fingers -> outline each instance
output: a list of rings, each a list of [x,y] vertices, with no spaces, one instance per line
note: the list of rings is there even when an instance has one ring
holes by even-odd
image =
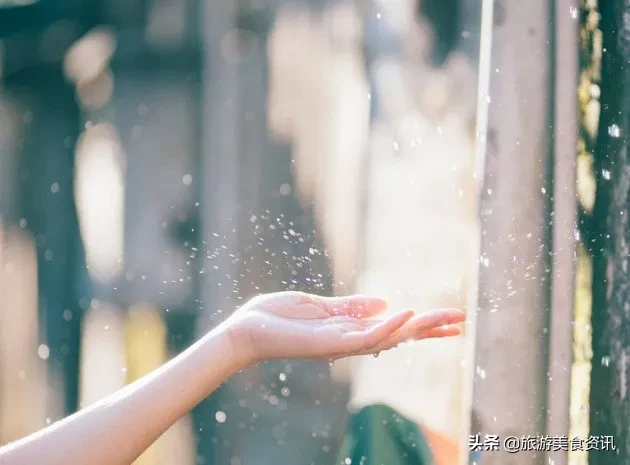
[[[329,297],[318,297],[319,300],[329,314],[333,316],[349,316],[355,318],[369,318],[380,314],[387,310],[388,304],[386,300],[379,298],[356,295],[351,296]]]
[[[424,339],[437,338],[457,336],[461,334],[461,330],[457,326],[451,325],[447,325],[438,327],[427,330],[420,333],[414,337],[414,340],[420,340]]]
[[[455,309],[435,309],[414,317],[404,328],[408,336],[410,337],[420,331],[427,330],[439,326],[450,324],[457,324],[465,321],[466,315],[462,311]]]
[[[453,325],[461,322],[465,320],[465,314],[459,310],[453,309],[442,309],[438,310],[433,310],[423,314],[415,316],[402,327],[393,334],[376,349],[377,351],[390,349],[408,340],[417,340],[419,335],[423,335],[435,328],[441,327],[445,325]],[[435,338],[441,336],[431,336]]]
[[[379,324],[373,326],[366,330],[351,332],[342,335],[340,341],[341,345],[340,348],[343,353],[339,355],[345,356],[353,354],[357,354],[369,349],[377,346],[405,324],[413,315],[413,311],[404,311],[398,313]]]
[[[464,313],[455,309],[441,309],[432,311],[414,317],[374,348],[369,351],[361,354],[376,353],[382,351],[391,349],[406,341],[456,336],[462,333],[460,329],[455,325],[464,321],[466,317]]]

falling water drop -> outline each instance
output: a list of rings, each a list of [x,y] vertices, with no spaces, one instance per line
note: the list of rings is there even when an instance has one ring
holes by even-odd
[[[619,138],[621,134],[621,130],[619,126],[617,124],[613,124],[608,127],[608,133],[611,137],[615,138]]]

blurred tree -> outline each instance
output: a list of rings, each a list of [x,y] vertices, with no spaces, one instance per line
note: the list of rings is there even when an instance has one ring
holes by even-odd
[[[595,161],[597,186],[594,211],[593,233],[593,356],[590,407],[590,434],[596,436],[610,435],[615,437],[616,452],[590,452],[591,462],[600,465],[627,463],[630,459],[630,430],[627,425],[630,414],[630,280],[628,273],[628,258],[630,251],[630,228],[628,216],[630,212],[630,38],[630,0],[607,0],[600,2],[601,28],[603,35],[603,55],[601,85],[601,111]]]

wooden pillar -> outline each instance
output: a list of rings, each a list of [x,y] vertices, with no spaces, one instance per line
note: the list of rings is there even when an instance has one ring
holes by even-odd
[[[202,113],[203,127],[201,144],[202,150],[202,174],[204,181],[201,194],[202,238],[205,242],[204,247],[213,258],[207,274],[206,282],[220,283],[223,285],[204,286],[202,293],[205,311],[200,322],[200,331],[205,332],[213,323],[212,314],[225,308],[230,299],[231,287],[225,279],[236,268],[227,253],[212,254],[222,248],[235,250],[234,220],[238,207],[239,167],[237,139],[238,77],[237,67],[226,64],[222,54],[221,46],[227,33],[235,27],[236,19],[236,3],[224,2],[220,5],[213,2],[204,2],[202,13],[205,26],[202,78],[203,94]]]
[[[551,273],[549,216],[550,212],[551,117],[550,30],[551,10],[548,2],[540,0],[525,3],[495,1],[492,20],[491,60],[481,65],[490,66],[489,92],[479,98],[488,104],[488,127],[478,130],[479,137],[487,138],[485,172],[481,203],[481,250],[479,275],[478,304],[475,321],[476,339],[472,409],[479,422],[477,433],[500,436],[499,451],[482,451],[478,464],[489,465],[543,464],[544,452],[507,453],[501,444],[507,436],[544,435],[546,419],[547,349]]]
[[[227,66],[222,56],[221,44],[225,35],[235,27],[237,4],[233,2],[202,2],[203,48],[201,80],[203,98],[200,112],[202,124],[201,149],[201,175],[203,180],[200,194],[201,236],[200,252],[207,256],[200,290],[202,309],[197,321],[197,331],[199,336],[213,327],[231,306],[233,283],[237,268],[229,253],[236,249],[233,220],[238,210],[238,192],[240,183],[238,169],[236,109],[238,105],[238,74],[235,66]],[[220,409],[220,399],[224,397],[224,387],[205,401],[195,410],[196,428],[198,432],[197,464],[212,464],[219,458],[218,447],[212,442],[218,430],[214,414]]]
[[[571,370],[573,355],[573,331],[576,247],[575,234],[577,214],[576,181],[578,106],[578,94],[579,52],[578,48],[579,30],[579,0],[556,0],[554,19],[554,103],[553,220],[553,254],[549,362],[548,417],[546,434],[553,436],[569,436]],[[547,451],[548,463],[563,465],[568,464],[568,451]]]

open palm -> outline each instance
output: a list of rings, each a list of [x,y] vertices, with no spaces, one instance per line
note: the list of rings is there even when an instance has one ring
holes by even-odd
[[[327,298],[299,292],[279,292],[256,297],[238,310],[228,321],[232,333],[239,351],[244,351],[247,357],[254,361],[281,358],[324,359],[336,359],[349,356],[375,353],[392,348],[405,341],[459,335],[461,330],[455,325],[465,320],[464,312],[453,309],[434,310],[417,315],[411,310],[398,312],[386,318],[375,319],[387,310],[387,302],[381,299],[362,296],[335,297]]]

